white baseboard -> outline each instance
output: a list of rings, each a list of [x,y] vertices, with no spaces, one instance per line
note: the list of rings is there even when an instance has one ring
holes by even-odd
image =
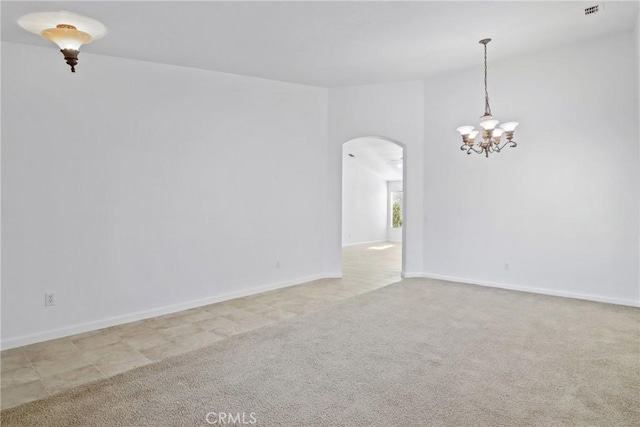
[[[260,293],[272,290],[284,288],[326,278],[335,278],[334,274],[318,274],[299,278],[292,280],[260,286],[240,291],[227,293],[210,297],[133,313],[90,322],[77,324],[62,328],[45,331],[32,334],[4,339],[0,340],[0,349],[4,350],[59,338],[100,329],[173,313],[180,311]]]
[[[341,271],[340,272],[328,273],[324,274],[323,278],[330,279],[339,279],[343,278],[343,275]]]
[[[162,307],[154,309],[73,325],[67,327],[0,340],[0,348],[4,350],[49,340],[132,322],[211,304],[237,298],[256,294],[272,290],[284,288],[326,278],[342,278],[342,272],[333,272],[297,278],[293,280],[270,284],[239,291]],[[412,278],[426,278],[519,291],[562,297],[579,299],[635,307],[640,307],[640,301],[607,297],[596,295],[557,291],[548,289],[519,286],[428,273],[402,272],[402,277],[407,279]]]
[[[401,273],[401,277],[404,278],[408,279],[413,278],[425,278],[425,275],[422,273],[410,272],[406,272],[402,271]]]
[[[550,289],[531,287],[512,285],[507,284],[483,281],[478,280],[427,273],[423,273],[419,276],[402,276],[408,278],[413,277],[417,277],[434,279],[468,284],[512,290],[540,294],[561,297],[579,299],[635,307],[640,307],[640,301],[608,297],[604,296],[552,290]]]

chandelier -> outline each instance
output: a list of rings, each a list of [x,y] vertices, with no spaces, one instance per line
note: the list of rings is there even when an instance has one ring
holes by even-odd
[[[478,41],[484,45],[484,78],[485,100],[485,109],[484,114],[480,119],[480,125],[482,133],[480,140],[476,142],[476,137],[481,131],[475,130],[473,126],[461,126],[456,129],[462,135],[463,145],[459,148],[469,154],[472,152],[479,154],[484,154],[487,158],[490,153],[496,152],[499,153],[505,146],[516,147],[517,145],[513,139],[514,135],[514,130],[518,126],[519,122],[507,122],[497,127],[499,121],[493,119],[491,112],[487,87],[487,44],[492,40],[489,38]],[[502,144],[501,139],[504,134],[506,140]]]
[[[62,11],[58,12],[45,12],[33,13],[23,16],[18,20],[18,24],[27,31],[40,35],[44,38],[57,44],[66,62],[71,68],[71,72],[75,72],[75,67],[78,62],[79,49],[83,45],[103,37],[106,33],[106,29],[104,25],[97,20],[69,12]]]

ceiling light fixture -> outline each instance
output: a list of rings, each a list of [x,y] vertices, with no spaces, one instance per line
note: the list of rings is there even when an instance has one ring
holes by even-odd
[[[482,137],[480,141],[476,143],[476,137],[480,131],[474,130],[474,126],[461,126],[456,129],[462,135],[463,145],[459,148],[466,151],[470,155],[472,151],[479,154],[484,154],[488,157],[489,153],[500,152],[508,143],[510,147],[516,147],[517,143],[513,140],[515,128],[518,126],[519,122],[507,122],[496,128],[499,122],[498,120],[493,120],[489,103],[489,99],[487,87],[487,44],[492,40],[489,38],[478,41],[484,45],[484,78],[485,100],[485,110],[484,114],[480,119],[480,126],[482,129]],[[501,138],[504,133],[506,140],[501,146]],[[474,149],[475,144],[478,148]]]
[[[79,49],[82,45],[103,37],[106,33],[106,27],[97,20],[69,12],[62,11],[58,12],[46,12],[34,13],[22,16],[17,23],[24,29],[30,32],[41,35],[42,37],[55,43],[59,46],[66,62],[71,68],[71,72],[75,72],[75,67],[78,62]]]

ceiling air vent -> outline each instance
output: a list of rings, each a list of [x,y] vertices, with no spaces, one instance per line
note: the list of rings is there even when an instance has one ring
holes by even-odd
[[[584,9],[584,12],[586,16],[594,14],[598,12],[603,8],[601,4],[597,4],[592,6],[591,6]]]

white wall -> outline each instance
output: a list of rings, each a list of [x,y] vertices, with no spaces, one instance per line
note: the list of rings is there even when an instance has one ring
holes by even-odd
[[[404,144],[405,224],[404,276],[425,275],[631,304],[639,302],[639,210],[638,35],[635,31],[490,64],[489,84],[493,110],[499,120],[520,120],[518,148],[487,159],[460,153],[456,126],[473,122],[482,112],[482,67],[428,80],[333,89],[324,89],[81,53],[77,74],[71,74],[56,50],[2,42],[2,263],[2,344],[4,348],[135,319],[245,293],[327,275],[340,275],[342,144],[360,136],[382,136]],[[56,293],[56,306],[44,309],[43,293]]]
[[[636,71],[635,73],[639,80],[640,78],[640,11],[639,9],[634,32],[635,45],[634,49],[636,58]],[[638,220],[640,224],[640,189],[639,187],[638,201],[639,205],[639,209],[638,212],[639,216]],[[640,99],[640,83],[637,88],[638,92],[638,99]],[[638,132],[640,135],[640,119],[638,122]],[[639,152],[639,156],[638,160],[640,165],[640,149]],[[639,227],[639,243],[640,241],[640,225]],[[639,275],[640,277],[640,262],[639,265]],[[640,288],[640,283],[638,285]]]
[[[396,242],[400,242],[402,239],[402,227],[398,227],[396,228],[392,227],[392,192],[403,191],[402,181],[387,181],[387,224],[386,237],[388,241]]]
[[[333,89],[329,89],[329,148],[327,184],[328,198],[327,210],[328,214],[325,271],[330,272],[337,276],[341,275],[341,208],[342,144],[359,137],[370,136],[384,137],[402,143],[404,150],[405,220],[404,235],[403,272],[405,276],[420,275],[422,271],[423,255],[423,181],[424,143],[423,126],[424,118],[423,85],[422,81],[414,81],[376,85],[370,85]]]
[[[2,196],[3,260],[2,281],[2,346],[6,348],[200,304],[269,287],[275,287],[321,277],[324,271],[326,209],[327,125],[327,93],[325,89],[82,53],[76,75],[71,73],[57,50],[2,42]],[[44,292],[55,293],[56,307],[44,308]]]
[[[351,158],[347,156],[344,160],[343,167],[342,190],[342,244],[346,245],[386,240],[387,228],[387,182],[367,168],[360,164],[356,158]]]
[[[632,33],[624,33],[489,64],[489,90],[494,117],[503,121],[521,121],[516,133],[519,146],[486,159],[475,154],[468,156],[458,149],[461,142],[455,127],[476,123],[483,110],[482,63],[474,69],[425,81],[425,96],[425,188],[424,271],[426,275],[629,304],[638,304],[639,298],[639,128],[637,50]]]

